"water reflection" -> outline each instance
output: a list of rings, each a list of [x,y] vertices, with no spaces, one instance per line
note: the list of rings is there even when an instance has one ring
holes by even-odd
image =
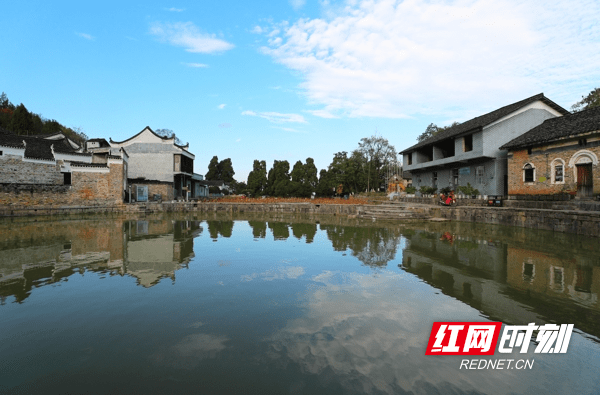
[[[187,265],[194,255],[193,238],[201,234],[202,228],[199,221],[129,220],[116,219],[109,221],[98,221],[58,225],[34,223],[16,227],[12,233],[4,233],[7,237],[0,245],[0,300],[3,305],[7,297],[13,295],[18,303],[25,300],[34,288],[67,280],[73,274],[87,271],[103,273],[110,275],[129,275],[135,277],[139,286],[150,287],[156,284],[163,278],[175,279],[175,272]]]
[[[517,240],[490,238],[485,239],[468,233],[440,232],[413,229],[404,233],[407,241],[400,267],[439,289],[444,293],[460,300],[479,310],[487,316],[508,323],[538,322],[543,323],[574,323],[578,329],[600,338],[600,304],[598,300],[600,289],[600,265],[597,248],[564,250],[567,246],[538,244],[534,238]]]
[[[593,392],[599,360],[600,312],[600,252],[597,240],[541,232],[463,224],[376,224],[336,217],[235,216],[229,215],[190,218],[170,217],[0,224],[0,281],[4,327],[0,334],[0,372],[19,372],[7,378],[0,377],[0,391],[21,389],[25,392],[66,392],[77,384],[80,392],[92,387],[106,394],[121,373],[120,392],[165,393],[181,392],[242,393],[496,393]],[[424,351],[432,321],[480,321],[487,318],[513,324],[574,323],[577,329],[567,355],[535,356],[538,369],[526,372],[510,371],[460,372],[457,358],[425,357]],[[46,328],[43,332],[27,330],[37,326]],[[64,289],[52,289],[69,279]],[[82,279],[87,271],[100,274]],[[48,366],[61,366],[60,375]],[[576,382],[564,378],[579,377]]]

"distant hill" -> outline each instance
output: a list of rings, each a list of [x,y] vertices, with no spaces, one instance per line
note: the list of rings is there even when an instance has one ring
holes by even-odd
[[[42,115],[29,112],[26,107],[22,103],[16,106],[11,102],[3,91],[0,97],[0,128],[10,131],[17,135],[34,136],[39,136],[48,135],[61,132],[74,141],[82,146],[88,138],[82,131],[67,127],[55,120],[44,118]]]

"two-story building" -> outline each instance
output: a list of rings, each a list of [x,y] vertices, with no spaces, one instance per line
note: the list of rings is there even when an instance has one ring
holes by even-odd
[[[208,195],[208,189],[201,185],[202,176],[194,173],[194,162],[195,156],[189,150],[189,144],[179,145],[175,143],[175,137],[168,138],[157,135],[150,127],[146,127],[142,131],[130,138],[122,141],[107,141],[103,139],[92,139],[88,141],[87,146],[88,151],[94,153],[94,160],[102,163],[104,155],[110,155],[116,150],[122,149],[126,151],[129,157],[128,168],[128,176],[129,192],[131,199],[140,202],[151,200],[169,200],[197,198]]]
[[[507,156],[508,150],[500,148],[506,143],[525,133],[548,119],[568,114],[569,112],[541,94],[536,95],[477,117],[443,131],[402,151],[404,170],[412,175],[412,185],[418,189],[422,186],[434,187],[439,189],[449,187],[454,190],[459,186],[465,186],[469,183],[483,195],[506,195],[508,191]]]
[[[186,199],[195,198],[208,195],[208,189],[201,186],[202,176],[194,173],[194,154],[188,151],[189,144],[181,145],[175,144],[175,137],[162,137],[157,134],[147,125],[143,130],[134,136],[122,141],[109,140],[107,147],[106,140],[100,139],[93,139],[88,142],[88,151],[93,152],[96,156],[105,153],[112,153],[113,149],[125,149],[129,157],[128,180],[131,198],[136,201]]]

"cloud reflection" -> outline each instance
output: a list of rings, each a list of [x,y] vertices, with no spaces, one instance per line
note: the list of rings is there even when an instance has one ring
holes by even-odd
[[[280,267],[274,270],[269,270],[265,272],[261,273],[254,273],[247,275],[241,275],[241,282],[248,282],[261,277],[265,281],[269,281],[287,279],[297,279],[305,273],[305,268],[298,266],[292,266],[290,267]]]
[[[428,287],[413,277],[386,271],[372,274],[344,273],[325,271],[312,278],[317,284],[306,294],[307,310],[305,315],[289,321],[285,327],[270,338],[269,358],[284,366],[295,364],[304,372],[316,375],[324,384],[331,381],[340,383],[346,393],[478,393],[477,389],[484,388],[491,393],[504,393],[507,389],[500,389],[492,383],[507,380],[516,380],[514,371],[487,371],[483,374],[459,372],[460,357],[425,357],[424,352],[433,321],[449,320],[482,321],[476,312],[457,301],[432,295]],[[527,380],[530,385],[537,380]],[[512,387],[519,392],[524,389]]]
[[[228,337],[221,335],[214,335],[202,333],[198,333],[186,336],[178,343],[168,348],[153,355],[151,358],[156,364],[181,369],[193,369],[203,360],[216,358],[217,354],[229,347],[225,343],[229,341]]]

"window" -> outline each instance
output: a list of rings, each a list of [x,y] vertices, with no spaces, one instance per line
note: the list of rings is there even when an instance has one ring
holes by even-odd
[[[564,181],[563,174],[563,170],[564,168],[562,164],[558,164],[560,165],[556,165],[554,169],[555,170],[555,174],[554,181],[557,182],[562,182]]]
[[[580,146],[586,146],[587,144],[587,140],[586,138],[582,138],[581,140],[580,138],[578,142]]]
[[[69,173],[65,172],[64,174],[63,172],[63,184],[66,185],[71,185],[72,180],[71,179],[71,173]]]
[[[531,155],[532,153],[532,148],[530,147],[528,147],[527,150],[528,155]]]
[[[459,169],[457,168],[453,169],[452,168],[452,173],[453,183],[454,185],[458,185]]]
[[[535,268],[534,264],[530,261],[531,262],[524,262],[523,265],[523,272],[522,270],[523,276],[523,280],[527,282],[532,282],[535,276]]]
[[[476,183],[479,184],[484,184],[484,166],[478,166],[476,169]]]
[[[3,154],[3,151],[0,151],[0,156],[4,155]]]
[[[408,153],[407,156],[408,165],[412,165],[412,153]]]
[[[433,185],[434,187],[437,186],[438,175],[437,171],[434,171],[433,174]]]
[[[523,167],[524,175],[524,182],[534,182],[535,174],[534,176],[535,169],[532,165],[528,163]]]
[[[463,138],[463,151],[465,152],[469,152],[473,150],[473,135],[468,135]]]

